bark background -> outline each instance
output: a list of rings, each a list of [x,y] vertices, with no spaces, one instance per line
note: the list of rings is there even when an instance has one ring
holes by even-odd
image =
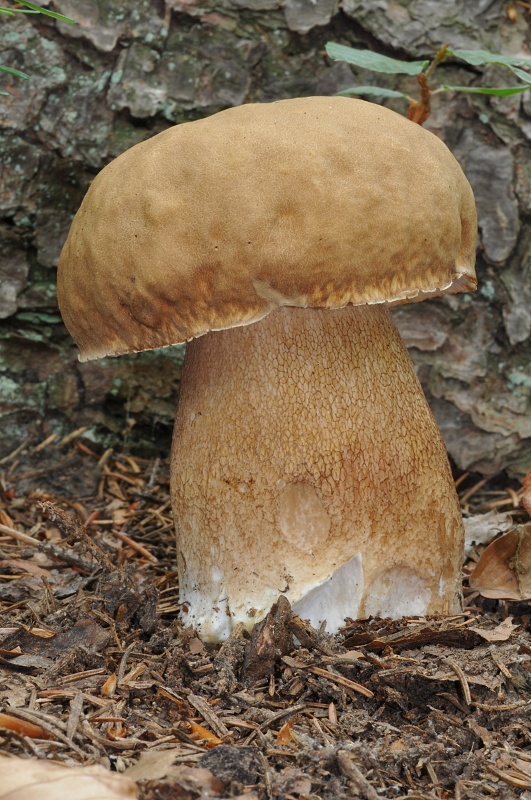
[[[93,175],[123,150],[174,123],[195,119],[240,103],[318,94],[330,95],[355,84],[372,83],[415,92],[415,79],[367,74],[328,60],[323,47],[327,40],[367,47],[398,58],[430,57],[446,41],[454,47],[530,55],[530,17],[526,7],[500,0],[338,0],[134,0],[54,0],[49,7],[79,20],[75,27],[36,16],[0,17],[0,63],[31,73],[29,83],[3,76],[0,83],[11,95],[0,99],[0,459],[37,430],[43,436],[88,425],[87,436],[103,444],[126,441],[129,447],[146,447],[168,453],[183,351],[181,347],[82,365],[58,315],[55,297],[55,267],[71,220]],[[437,96],[428,127],[443,139],[458,157],[476,193],[480,228],[477,293],[402,307],[394,312],[456,466],[490,474],[506,468],[515,476],[531,469],[531,93],[505,99],[446,94]],[[484,71],[449,62],[440,69],[441,81],[456,84],[513,84],[509,73],[494,67]],[[405,114],[404,104],[386,103]]]

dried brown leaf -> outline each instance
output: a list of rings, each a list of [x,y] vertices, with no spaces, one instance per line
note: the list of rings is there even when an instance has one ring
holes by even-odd
[[[45,577],[49,579],[52,577],[50,571],[39,566],[32,562],[33,561],[18,559],[2,559],[0,562],[0,568],[8,567],[16,571],[23,571],[38,577]]]
[[[465,543],[464,552],[465,556],[469,556],[474,546],[482,544],[487,545],[496,538],[499,534],[507,532],[513,525],[513,521],[510,514],[493,509],[487,513],[465,517],[463,521],[465,529]]]
[[[199,800],[206,800],[214,797],[218,797],[223,790],[223,782],[218,778],[208,769],[200,767],[191,767],[182,765],[174,765],[169,772],[167,778],[174,785],[174,789],[180,789],[191,793]],[[176,790],[172,796],[179,797],[181,796]]]
[[[493,599],[501,599],[521,601],[531,599],[531,523],[523,526],[518,526],[494,541],[485,549],[469,579],[470,587],[479,592],[485,597]]]
[[[136,784],[130,779],[120,775],[113,775],[100,766],[80,767],[64,767],[42,760],[0,757],[0,773],[2,777],[0,792],[0,800],[73,800],[120,800],[137,797]]]
[[[507,618],[495,628],[491,630],[475,627],[471,627],[470,630],[472,630],[479,634],[482,638],[489,642],[494,642],[507,641],[515,630],[520,626],[513,624],[513,616],[507,617]]]
[[[137,781],[145,781],[160,780],[172,775],[171,771],[175,761],[178,756],[182,755],[182,749],[179,747],[171,747],[166,750],[146,750],[140,753],[138,761],[126,770],[126,774],[131,778]]]
[[[527,512],[531,518],[531,470],[524,478],[522,484],[523,493],[521,501],[522,506]]]

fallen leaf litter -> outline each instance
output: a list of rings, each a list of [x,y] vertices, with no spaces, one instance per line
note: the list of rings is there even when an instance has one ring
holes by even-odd
[[[354,621],[334,638],[295,617],[283,597],[250,636],[238,628],[222,646],[207,646],[179,622],[173,535],[166,464],[114,452],[94,453],[80,431],[65,441],[52,436],[24,445],[0,464],[0,756],[29,759],[47,773],[35,779],[45,787],[51,762],[76,769],[97,765],[118,774],[125,782],[106,785],[110,797],[130,796],[133,780],[140,800],[171,797],[187,800],[236,797],[247,800],[330,800],[337,798],[502,798],[531,797],[531,611],[529,603],[486,598],[465,584],[465,610],[452,618]],[[516,524],[526,525],[527,515],[518,505],[523,493],[465,475],[459,488],[465,509],[474,515],[512,510]],[[469,576],[487,549],[479,535],[463,571]],[[90,780],[102,781],[98,769]]]

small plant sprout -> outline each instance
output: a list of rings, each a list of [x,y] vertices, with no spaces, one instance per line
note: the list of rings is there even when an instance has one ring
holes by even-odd
[[[388,74],[401,74],[416,76],[420,89],[420,101],[403,92],[373,85],[356,86],[339,92],[341,96],[362,95],[406,99],[409,103],[407,118],[421,125],[427,120],[430,114],[431,96],[446,91],[492,95],[504,97],[520,93],[531,88],[531,74],[520,67],[531,68],[531,59],[523,56],[508,56],[481,50],[470,51],[453,49],[447,44],[440,48],[432,60],[410,61],[401,61],[367,50],[357,49],[331,42],[326,45],[326,53],[333,61],[341,61],[366,70]],[[441,63],[450,58],[460,60],[473,67],[493,64],[507,68],[524,83],[515,86],[497,87],[440,85],[433,89],[430,83],[436,69]]]

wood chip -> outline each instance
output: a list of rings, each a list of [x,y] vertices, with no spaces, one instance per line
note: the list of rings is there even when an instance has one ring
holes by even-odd
[[[207,723],[218,736],[222,738],[228,734],[229,730],[208,703],[202,698],[190,692],[187,696],[188,703],[196,709]]]
[[[287,656],[283,656],[282,661],[294,669],[303,669],[325,678],[335,683],[350,689],[369,698],[374,697],[374,692],[360,684],[330,671],[311,664],[307,664]]]

